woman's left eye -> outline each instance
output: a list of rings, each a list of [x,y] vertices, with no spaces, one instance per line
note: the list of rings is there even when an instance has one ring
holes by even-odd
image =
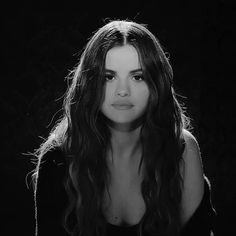
[[[134,80],[138,81],[142,81],[143,80],[143,76],[141,75],[137,75],[133,76]]]

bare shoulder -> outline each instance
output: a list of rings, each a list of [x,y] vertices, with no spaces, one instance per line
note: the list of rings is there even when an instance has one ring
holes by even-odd
[[[199,145],[195,137],[187,130],[183,130],[183,136],[186,144],[185,149],[183,153],[184,168],[182,173],[183,177],[184,184],[182,194],[182,203],[181,201],[182,209],[182,214],[181,212],[183,224],[187,222],[188,220],[193,214],[199,205],[202,199],[204,192],[204,176],[202,163],[200,150]]]

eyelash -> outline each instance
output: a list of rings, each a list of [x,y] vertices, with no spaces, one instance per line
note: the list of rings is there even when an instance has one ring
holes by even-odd
[[[142,79],[140,80],[134,80],[139,82],[143,81],[143,76],[141,75],[134,75],[133,78],[137,77]],[[114,76],[112,75],[105,75],[105,80],[107,81],[111,81],[114,79],[110,80],[106,78],[110,77],[108,78],[114,78]]]

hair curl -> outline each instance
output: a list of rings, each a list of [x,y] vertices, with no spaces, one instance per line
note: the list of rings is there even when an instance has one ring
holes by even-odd
[[[149,100],[142,126],[140,135],[142,147],[142,156],[139,167],[144,163],[145,173],[141,186],[141,190],[146,206],[146,212],[139,225],[139,233],[146,232],[155,232],[159,235],[177,235],[180,230],[180,208],[181,192],[183,181],[179,170],[184,148],[183,129],[188,127],[190,121],[184,114],[183,108],[177,100],[173,85],[173,72],[170,63],[157,38],[149,31],[145,25],[126,20],[113,20],[97,30],[88,42],[80,58],[78,65],[68,77],[69,84],[63,103],[64,112],[62,117],[53,128],[49,136],[36,152],[38,159],[37,166],[34,173],[35,186],[37,186],[38,169],[45,153],[52,148],[59,147],[65,152],[68,165],[68,176],[66,176],[65,188],[69,197],[69,202],[65,216],[65,228],[70,235],[93,235],[105,232],[105,219],[102,213],[104,191],[108,191],[108,182],[110,175],[106,160],[106,149],[111,146],[110,140],[111,134],[105,118],[100,109],[104,96],[105,73],[104,68],[106,54],[111,48],[128,44],[134,46],[138,53],[144,79],[148,86],[150,93]],[[73,215],[76,219],[74,224],[70,225],[70,219]]]

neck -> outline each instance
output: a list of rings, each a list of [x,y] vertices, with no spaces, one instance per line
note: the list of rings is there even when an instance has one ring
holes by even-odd
[[[133,163],[134,159],[137,159],[137,156],[139,156],[141,148],[140,138],[140,134],[141,126],[133,130],[128,130],[113,128],[115,127],[111,128],[111,134],[112,134],[111,138],[112,156],[112,160],[116,163],[125,163],[123,164]]]

